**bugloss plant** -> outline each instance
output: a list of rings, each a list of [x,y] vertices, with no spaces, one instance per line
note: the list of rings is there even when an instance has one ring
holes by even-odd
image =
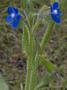
[[[24,90],[42,90],[44,86],[44,90],[45,88],[45,86],[50,83],[53,79],[52,73],[54,73],[54,71],[55,71],[57,67],[52,63],[51,63],[49,59],[44,57],[45,50],[44,49],[51,35],[52,31],[54,25],[59,24],[60,26],[61,21],[61,17],[62,13],[60,9],[63,7],[65,1],[63,1],[60,3],[59,4],[59,0],[55,1],[54,0],[51,2],[51,6],[46,8],[49,8],[50,12],[49,11],[49,16],[46,16],[45,19],[48,17],[51,17],[52,19],[51,18],[49,22],[49,20],[48,18],[49,23],[48,21],[48,25],[47,28],[40,42],[37,42],[37,39],[34,32],[37,30],[38,30],[38,26],[40,25],[39,17],[38,15],[42,15],[42,12],[46,13],[45,6],[45,5],[41,7],[39,11],[37,17],[35,21],[36,14],[34,14],[34,17],[31,11],[27,11],[26,17],[26,21],[28,22],[24,23],[23,28],[23,33],[22,40],[23,48],[27,56],[27,73],[26,77],[25,86]],[[48,73],[46,73],[46,74],[43,78],[42,76],[42,80],[38,81],[37,78],[37,73],[38,65],[42,65],[46,68]],[[29,1],[29,5],[31,5],[31,1]],[[33,20],[34,18],[34,22],[33,24]]]
[[[26,77],[25,86],[24,90],[42,90],[42,88],[46,86],[46,85],[50,83],[53,78],[52,79],[52,74],[56,68],[56,66],[55,65],[51,63],[49,59],[44,57],[44,51],[45,53],[44,49],[46,45],[46,44],[48,41],[50,37],[54,24],[55,26],[55,22],[57,23],[61,23],[61,19],[60,18],[61,14],[59,2],[53,2],[50,8],[49,17],[52,17],[52,21],[51,19],[49,23],[48,21],[48,25],[46,30],[40,42],[37,42],[37,40],[36,36],[34,32],[37,30],[39,25],[40,25],[39,16],[40,15],[42,15],[42,12],[45,12],[45,5],[43,6],[42,7],[39,11],[38,14],[31,14],[33,13],[27,9],[27,13],[25,10],[26,20],[26,21],[23,25],[23,32],[22,39],[23,49],[25,52],[27,56],[27,73]],[[38,81],[37,78],[37,73],[38,65],[42,65],[46,68],[48,73],[46,73],[46,76],[42,77],[42,80]],[[28,4],[31,5],[31,3],[33,2],[29,1]],[[35,17],[36,17],[36,19],[35,21],[34,18]],[[33,24],[33,19],[34,21],[34,22]],[[31,7],[30,5],[29,7]],[[37,18],[36,16],[37,15]]]
[[[25,53],[27,57],[27,69],[25,83],[25,88],[24,86],[23,90],[42,90],[42,88],[46,86],[46,85],[50,83],[53,78],[52,77],[53,72],[55,71],[56,67],[53,63],[51,63],[49,59],[44,57],[45,49],[44,49],[50,37],[52,32],[53,26],[59,23],[60,26],[61,20],[61,14],[60,7],[61,5],[61,9],[64,5],[65,0],[63,1],[59,4],[59,0],[55,1],[56,0],[52,0],[51,5],[50,7],[49,7],[45,5],[43,5],[39,10],[37,14],[34,9],[32,13],[31,7],[32,9],[32,0],[22,0],[22,3],[23,7],[20,7],[22,8],[18,10],[21,12],[21,15],[19,14],[18,13],[17,9],[13,7],[10,7],[11,11],[9,14],[10,15],[6,17],[6,21],[10,24],[12,28],[17,28],[17,27],[19,23],[20,21],[21,23],[21,17],[22,15],[22,22],[23,26],[22,24],[23,29],[22,42],[22,46],[23,50]],[[41,23],[45,24],[43,23],[46,23],[40,19],[40,15],[43,16],[42,13],[42,12],[46,13],[46,9],[48,9],[49,13],[49,15],[43,15],[46,16],[42,19],[48,20],[47,24],[48,22],[47,29],[45,31],[44,35],[43,35],[41,40],[40,42],[38,41],[35,33]],[[39,65],[43,65],[46,69],[48,73],[46,73],[46,74],[43,78],[42,76],[42,80],[39,81],[37,78],[37,70]],[[22,11],[23,9],[23,16],[22,14],[21,10]],[[10,14],[13,12],[15,14]]]

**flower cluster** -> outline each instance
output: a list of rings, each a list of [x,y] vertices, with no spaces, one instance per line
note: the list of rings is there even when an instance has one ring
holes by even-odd
[[[17,8],[13,7],[8,7],[7,12],[8,12],[8,16],[6,17],[6,21],[10,24],[12,28],[16,28],[18,25],[21,18],[21,17],[20,13],[19,13]]]
[[[8,12],[8,16],[6,18],[6,22],[8,22],[10,24],[12,28],[17,28],[18,25],[20,21],[21,17],[20,13],[19,13],[17,8],[13,7],[8,7],[7,12]],[[59,3],[58,2],[54,2],[51,6],[50,10],[52,19],[57,23],[61,23],[61,18],[60,15],[61,17],[61,12],[59,7]]]
[[[52,6],[51,7],[51,16],[53,20],[57,23],[61,23],[61,17],[60,19],[61,13],[59,6],[59,3],[58,2],[54,2]]]

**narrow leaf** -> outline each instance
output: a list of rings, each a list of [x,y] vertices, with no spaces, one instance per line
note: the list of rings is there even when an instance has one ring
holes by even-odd
[[[47,59],[43,57],[40,57],[40,61],[39,61],[41,65],[43,65],[47,70],[47,71],[51,73],[52,72],[56,69],[56,66]]]
[[[23,32],[22,41],[22,45],[24,46],[22,46],[26,53],[28,53],[29,52],[30,40],[29,30],[27,26],[28,25],[24,25]]]
[[[40,89],[44,87],[45,89],[46,85],[48,85],[51,81],[52,79],[53,81],[52,75],[48,73],[42,78],[42,79],[39,83],[35,88],[34,90],[40,90],[38,89],[42,90]]]
[[[2,76],[0,74],[0,90],[9,90],[8,87],[8,86]]]

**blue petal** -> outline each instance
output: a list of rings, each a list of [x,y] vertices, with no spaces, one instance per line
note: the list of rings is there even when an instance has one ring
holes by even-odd
[[[18,14],[18,9],[17,8],[13,8],[14,11],[12,11],[16,14]]]
[[[51,11],[52,13],[54,9],[55,10],[59,8],[59,6],[58,2],[56,2],[52,5],[51,6]]]
[[[62,14],[60,10],[61,9],[58,9],[58,13],[57,15],[59,18]]]
[[[7,9],[8,14],[14,13],[17,14],[18,13],[18,9],[13,7],[8,7],[8,11]]]
[[[16,17],[16,19],[20,20],[21,19],[21,15],[19,13]]]
[[[20,14],[19,16],[18,14],[14,20],[11,25],[13,29],[14,28],[17,28],[20,20],[21,18]]]
[[[54,2],[53,7],[52,5],[53,9],[58,9],[59,5],[58,2]]]
[[[56,15],[51,15],[53,20],[57,23],[61,23],[61,21],[60,17],[54,16]]]
[[[54,9],[51,13],[51,14],[56,16],[59,17],[63,14],[61,13],[60,9],[57,9],[57,14],[54,13]]]
[[[14,28],[17,28],[19,21],[17,20],[15,21],[13,21],[11,25],[13,29]]]
[[[8,23],[12,22],[12,20],[11,16],[7,16],[6,19],[6,20]]]

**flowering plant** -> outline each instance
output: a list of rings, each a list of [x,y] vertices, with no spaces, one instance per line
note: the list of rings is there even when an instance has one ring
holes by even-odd
[[[46,57],[45,56],[45,51],[44,49],[51,35],[52,31],[54,25],[62,23],[61,22],[61,17],[62,13],[60,9],[60,5],[64,6],[63,5],[63,3],[59,4],[59,2],[54,2],[49,6],[51,7],[44,5],[39,9],[38,8],[38,12],[34,9],[32,12],[31,8],[32,4],[31,0],[22,0],[23,7],[20,8],[22,9],[19,9],[13,6],[9,6],[7,9],[8,16],[7,14],[6,19],[6,21],[11,27],[15,29],[16,28],[20,26],[18,25],[22,22],[21,21],[23,22],[22,26],[21,26],[23,30],[22,39],[22,48],[27,57],[27,65],[26,72],[27,70],[26,74],[25,85],[23,88],[23,90],[44,90],[41,88],[45,87],[44,88],[53,80],[53,76],[54,72],[57,68],[55,64],[54,64]],[[39,42],[36,36],[36,32],[38,29],[39,25],[44,25],[45,22],[47,26],[47,27],[40,41]],[[37,72],[39,65],[42,65],[45,69],[46,67],[47,72],[45,76],[43,77],[41,78],[43,79],[38,80]],[[44,12],[48,15],[43,15],[46,17],[43,17],[42,12]],[[45,12],[48,11],[48,13]]]
[[[31,16],[29,12],[28,11],[29,15],[28,16],[26,15],[27,24],[25,23],[24,22],[23,32],[22,41],[23,49],[25,52],[27,56],[27,73],[26,77],[25,88],[23,89],[28,90],[42,90],[43,85],[44,87],[51,82],[52,79],[53,81],[52,75],[54,72],[56,68],[56,66],[52,63],[51,63],[49,59],[44,57],[44,48],[46,45],[50,37],[52,30],[52,29],[55,24],[55,22],[57,23],[61,23],[61,18],[60,20],[61,12],[59,8],[59,3],[57,2],[55,2],[51,5],[50,10],[52,12],[50,12],[52,19],[49,24],[45,32],[43,37],[42,38],[40,42],[37,42],[37,38],[35,37],[36,35],[34,33],[36,29],[37,31],[37,29],[40,24],[39,17],[40,13],[41,15],[43,11],[44,13],[44,10],[45,6],[42,7],[39,11],[39,13],[34,15],[35,17],[37,14],[37,18],[35,23],[34,24],[31,22],[30,21],[31,17],[33,19],[32,13]],[[43,77],[43,79],[41,81],[40,80],[38,84],[37,75],[37,69],[39,65],[42,65],[47,69],[48,73],[47,72],[45,77]]]

